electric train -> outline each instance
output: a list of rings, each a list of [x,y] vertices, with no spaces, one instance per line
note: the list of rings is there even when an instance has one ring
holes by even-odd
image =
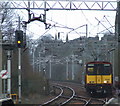
[[[112,94],[113,80],[112,64],[110,62],[98,61],[92,61],[94,62],[89,62],[86,64],[85,79],[85,85],[86,91],[90,93],[90,94],[103,93]]]

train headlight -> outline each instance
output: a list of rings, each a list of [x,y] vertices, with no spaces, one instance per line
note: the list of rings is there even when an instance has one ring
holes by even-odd
[[[107,83],[107,81],[104,81],[104,83]]]

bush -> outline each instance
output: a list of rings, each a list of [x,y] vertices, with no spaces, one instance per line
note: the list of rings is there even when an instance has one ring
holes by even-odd
[[[44,94],[48,93],[49,89],[49,87],[48,80],[42,76],[42,73],[38,72],[34,71],[36,72],[33,72],[32,67],[30,64],[29,58],[28,51],[24,52],[22,52],[22,68],[21,72],[22,80],[22,86],[21,84],[22,90],[22,95],[24,96],[28,96],[30,94],[36,94],[34,93],[40,94]],[[13,53],[12,66],[12,93],[18,93],[18,54],[16,49]]]

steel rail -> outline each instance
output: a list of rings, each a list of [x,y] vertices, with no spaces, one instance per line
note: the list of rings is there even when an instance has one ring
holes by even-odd
[[[76,98],[80,98],[80,99],[85,101],[86,103],[83,105],[86,106],[90,103],[91,100],[92,99],[87,97],[75,95]],[[86,100],[87,99],[89,100]]]
[[[102,102],[102,106],[103,105],[107,102],[106,101],[98,99],[92,98],[90,98],[86,104],[83,106],[87,106],[90,105],[93,101],[97,101]]]
[[[55,97],[56,99],[53,99],[43,104],[44,105],[48,105],[53,102],[53,105],[55,101],[56,104],[54,105],[59,105],[60,106],[68,104],[68,102],[71,102],[72,100],[75,101],[73,100],[77,101],[75,100],[79,101],[78,104],[81,103],[82,103],[83,106],[87,106],[91,104],[98,103],[96,104],[104,105],[106,103],[107,99],[105,98],[101,99],[93,98],[89,97],[81,96],[76,95],[74,89],[73,89],[70,87],[65,85],[57,84],[59,83],[54,83],[54,85],[57,89],[58,88],[62,90],[62,92],[59,97]],[[71,94],[69,91],[70,94],[68,95],[67,93],[67,95],[63,93],[64,91],[64,89],[70,89],[68,90],[72,91],[72,96]],[[60,102],[60,98],[61,99],[63,98],[68,100],[63,100],[65,101],[62,100],[64,102]],[[57,104],[56,100],[57,101],[57,98],[59,102]],[[73,103],[74,105],[74,102]]]
[[[61,96],[63,93],[63,89],[61,87],[55,86],[53,86],[61,90],[60,94],[54,98],[42,104],[41,106],[50,104],[51,103],[60,97],[61,97]]]
[[[79,96],[75,95],[76,98],[82,98],[83,100],[87,100],[86,101],[86,104],[84,106],[90,105],[89,104],[93,101],[99,101],[103,103],[104,105],[106,102],[106,98],[105,100],[93,98],[83,97],[85,96]],[[90,99],[88,100],[85,99]]]
[[[90,98],[84,106],[85,106],[89,105],[92,99]]]
[[[85,104],[82,105],[84,106],[86,106],[91,105],[89,104],[93,101],[98,101],[103,102],[104,105],[106,102],[106,100],[99,99],[91,98],[88,99],[88,97],[83,97],[75,95],[73,99],[74,100],[81,101],[85,103]],[[65,98],[69,98],[70,97],[64,96],[61,97]],[[87,99],[89,100],[86,100]]]
[[[58,88],[62,91],[61,92],[59,95],[52,99],[46,102],[39,106],[41,106],[48,105],[61,97],[62,98],[70,98],[65,101],[58,104],[59,106],[67,104],[69,101],[73,99],[75,95],[75,91],[71,88],[67,86],[65,86],[58,84],[54,84],[54,87]],[[62,89],[66,88],[72,91],[72,95],[69,97],[61,96],[64,95],[63,93],[65,91]]]
[[[76,96],[74,96],[73,100],[75,100],[85,102],[85,105],[88,101],[85,99],[83,99]],[[68,98],[70,97],[63,96],[61,97]]]
[[[92,100],[97,101],[103,102],[104,105],[106,102],[106,100],[98,99],[92,98]]]
[[[65,86],[67,88],[71,90],[72,92],[72,96],[64,102],[63,102],[59,105],[63,105],[66,104],[71,100],[74,98],[75,94],[75,92],[71,87]]]

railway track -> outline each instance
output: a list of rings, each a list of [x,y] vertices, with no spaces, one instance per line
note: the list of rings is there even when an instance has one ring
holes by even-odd
[[[86,97],[80,96],[75,95],[74,100],[70,101],[73,102],[69,104],[80,104],[84,106],[88,106],[88,105],[92,104],[96,105],[95,104],[103,105],[107,102],[105,100],[101,99],[90,98]],[[74,101],[75,100],[77,101]]]
[[[87,106],[91,104],[95,104],[104,105],[107,101],[109,99],[105,98],[101,98],[101,99],[96,98],[92,98],[88,96],[84,96],[84,95],[82,96],[78,95],[76,91],[70,86],[68,86],[69,84],[68,85],[67,83],[67,87],[66,84],[62,84],[63,83],[57,84],[59,83],[56,83],[52,84],[52,85],[54,89],[55,98],[54,96],[54,98],[42,104],[41,105],[41,106],[48,105],[54,105],[58,106],[56,105],[61,106],[67,104],[78,104],[83,106]]]
[[[102,99],[98,99],[88,98],[76,96],[70,101],[69,105],[70,104],[78,104],[84,106],[92,105],[92,104],[96,105],[94,104],[98,105],[96,104],[103,105],[107,102],[106,101]]]
[[[59,84],[55,84],[53,85],[54,89],[55,89],[57,90],[53,90],[56,92],[54,93],[58,95],[54,98],[42,104],[42,106],[47,105],[60,105],[58,106],[66,104],[71,100],[72,100],[75,95],[75,91],[71,88],[67,86],[64,86]]]

